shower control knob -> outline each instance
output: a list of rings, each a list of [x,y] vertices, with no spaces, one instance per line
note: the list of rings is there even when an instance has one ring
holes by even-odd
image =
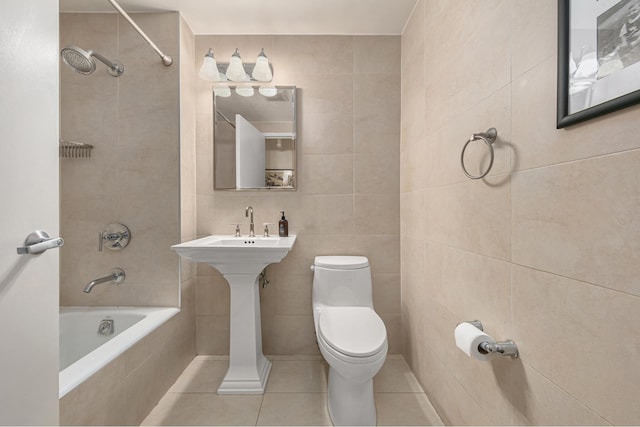
[[[112,250],[120,250],[124,248],[129,244],[131,237],[131,231],[123,224],[114,223],[108,225],[105,229],[99,233],[99,242],[98,251],[102,252],[103,247]]]

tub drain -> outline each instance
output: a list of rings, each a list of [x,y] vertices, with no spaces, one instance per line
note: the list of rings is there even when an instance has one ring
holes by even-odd
[[[114,332],[114,320],[112,319],[103,319],[100,323],[98,329],[98,334],[103,335],[112,335]]]

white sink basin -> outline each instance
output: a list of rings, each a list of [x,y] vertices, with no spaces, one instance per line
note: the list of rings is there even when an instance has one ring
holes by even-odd
[[[281,261],[292,248],[296,239],[295,235],[284,237],[235,237],[227,235],[212,235],[207,237],[171,246],[181,256],[192,261],[209,263],[223,274],[246,274],[253,273],[258,274],[269,264]]]
[[[180,256],[195,262],[205,262],[217,269],[223,274],[230,286],[230,334],[229,368],[218,390],[218,394],[263,394],[272,363],[267,360],[262,351],[260,305],[258,276],[267,265],[281,261],[294,246],[296,235],[285,237],[236,237],[225,235],[212,235],[207,237],[171,246]]]
[[[242,246],[261,247],[265,247],[274,246],[280,244],[280,238],[276,237],[245,238],[232,237],[234,238],[223,239],[219,240],[219,244],[223,246]]]

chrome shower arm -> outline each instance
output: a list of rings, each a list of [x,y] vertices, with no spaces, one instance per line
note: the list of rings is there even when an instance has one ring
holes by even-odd
[[[119,76],[124,70],[122,64],[116,61],[111,61],[105,57],[98,53],[93,51],[88,51],[89,54],[103,63],[108,67],[114,72],[118,73]]]
[[[87,52],[93,57],[99,60],[103,63],[109,67],[113,67],[113,62],[108,59],[100,54],[91,50]]]
[[[169,66],[174,62],[170,56],[164,54],[150,39],[144,32],[120,6],[115,0],[107,0],[116,10],[140,35],[150,46],[161,58],[164,65]]]

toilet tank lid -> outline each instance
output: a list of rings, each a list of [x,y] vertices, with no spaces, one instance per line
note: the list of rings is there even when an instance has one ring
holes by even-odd
[[[320,267],[347,270],[364,268],[369,266],[369,262],[367,258],[363,256],[315,256],[314,265]]]

